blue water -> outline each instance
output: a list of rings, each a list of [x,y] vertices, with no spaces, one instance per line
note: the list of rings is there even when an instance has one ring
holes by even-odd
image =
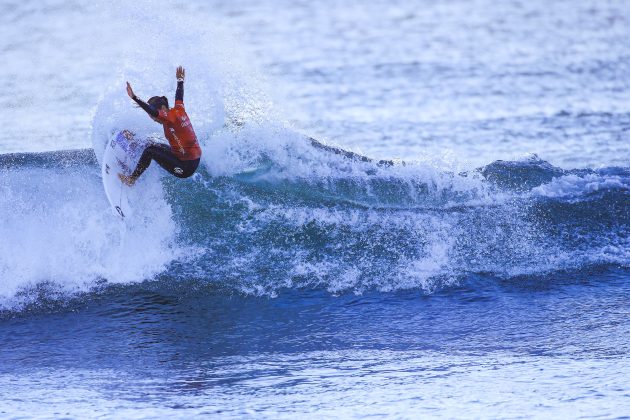
[[[42,2],[15,2],[0,6],[3,92],[0,101],[10,111],[0,116],[0,260],[0,415],[5,418],[325,417],[589,417],[622,418],[630,413],[630,173],[628,49],[630,6],[624,2],[437,2],[261,2],[111,3],[92,6],[49,0]],[[198,174],[187,180],[174,179],[152,165],[129,196],[137,216],[123,223],[110,208],[102,187],[99,162],[108,137],[118,129],[132,129],[139,135],[158,136],[161,129],[127,101],[123,81],[130,80],[141,97],[172,91],[175,65],[187,66],[186,104],[205,153]]]

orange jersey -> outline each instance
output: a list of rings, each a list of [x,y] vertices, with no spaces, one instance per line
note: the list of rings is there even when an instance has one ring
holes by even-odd
[[[173,153],[181,160],[194,160],[201,157],[201,149],[198,143],[197,138],[186,112],[183,101],[175,100],[175,106],[168,111],[160,110],[157,119],[163,124],[164,134],[170,145]]]

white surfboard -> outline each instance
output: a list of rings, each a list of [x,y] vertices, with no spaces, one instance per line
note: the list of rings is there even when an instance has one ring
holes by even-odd
[[[134,169],[141,153],[146,146],[146,142],[136,140],[131,132],[124,130],[114,134],[105,149],[102,167],[102,176],[104,188],[108,199],[112,207],[119,216],[124,219],[128,218],[132,215],[133,211],[129,203],[128,195],[132,188],[123,183],[119,178],[119,174],[130,175]]]

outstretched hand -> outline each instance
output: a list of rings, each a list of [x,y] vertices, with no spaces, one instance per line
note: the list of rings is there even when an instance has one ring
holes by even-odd
[[[126,86],[126,90],[129,97],[133,99],[135,95],[129,82],[127,82]]]
[[[176,78],[179,80],[184,80],[185,78],[185,70],[182,66],[178,66],[176,70]]]

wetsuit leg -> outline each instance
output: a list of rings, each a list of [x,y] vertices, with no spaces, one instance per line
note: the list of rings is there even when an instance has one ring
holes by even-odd
[[[177,177],[184,178],[191,176],[197,168],[199,163],[199,159],[188,161],[184,161],[177,158],[172,152],[169,146],[162,144],[153,144],[144,150],[134,171],[131,176],[133,178],[138,178],[149,166],[152,160],[156,162],[167,171]]]

